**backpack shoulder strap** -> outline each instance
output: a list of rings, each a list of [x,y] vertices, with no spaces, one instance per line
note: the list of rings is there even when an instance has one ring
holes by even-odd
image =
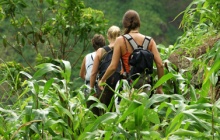
[[[96,53],[91,53],[87,55],[86,56],[86,64],[85,65],[87,70],[91,65],[93,65],[95,54]]]
[[[101,59],[105,58],[105,57],[109,51],[110,52],[112,49],[108,46],[104,46],[103,48],[104,50],[102,52]]]
[[[91,54],[91,60],[94,61],[93,54]]]
[[[104,46],[103,49],[107,52],[108,52],[112,49],[108,46]]]
[[[91,56],[91,59],[93,62],[96,55],[96,52],[92,52],[90,58]]]
[[[144,50],[147,50],[151,39],[151,37],[147,36],[146,35],[144,41],[142,45]]]
[[[137,44],[134,40],[129,34],[124,34],[126,35],[123,35],[128,41],[133,48],[134,49],[138,49],[138,45]]]

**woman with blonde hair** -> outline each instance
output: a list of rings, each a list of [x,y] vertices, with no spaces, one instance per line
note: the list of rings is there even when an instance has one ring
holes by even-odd
[[[92,73],[91,71],[90,83],[90,87],[93,88],[95,87],[95,83],[97,78],[97,75],[102,75],[101,71],[99,71],[100,64],[103,57],[107,52],[105,48],[107,47],[111,49],[112,50],[114,50],[115,42],[116,38],[120,36],[120,28],[114,25],[110,27],[107,32],[107,37],[109,44],[109,45],[102,48],[99,48],[97,51],[93,66]],[[94,95],[98,98],[100,98],[100,101],[106,105],[108,107],[109,103],[110,104],[112,96],[114,95],[114,93],[107,85],[104,90],[101,91],[99,88],[96,88],[96,95]],[[114,89],[116,85],[117,81],[116,81],[109,86],[113,89]],[[101,78],[100,76],[99,78]]]

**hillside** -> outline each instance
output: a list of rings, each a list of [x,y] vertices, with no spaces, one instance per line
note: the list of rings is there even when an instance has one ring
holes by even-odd
[[[141,32],[148,35],[153,37],[156,40],[157,44],[162,44],[167,45],[174,44],[178,36],[179,36],[183,33],[182,29],[179,28],[180,23],[182,19],[182,15],[178,16],[178,18],[175,17],[180,13],[185,10],[185,9],[189,4],[192,0],[165,0],[167,1],[161,0],[157,1],[147,0],[144,1],[140,0],[131,1],[127,0],[116,0],[106,1],[92,0],[94,1],[88,0],[84,0],[86,6],[103,11],[105,18],[109,21],[107,26],[116,25],[120,27],[121,27],[121,22],[123,15],[128,9],[132,9],[136,10],[139,14],[141,18]]]

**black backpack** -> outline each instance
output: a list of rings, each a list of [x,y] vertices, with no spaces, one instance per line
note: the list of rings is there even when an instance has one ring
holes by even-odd
[[[98,79],[101,79],[103,76],[105,72],[110,64],[112,59],[113,51],[109,46],[104,46],[103,49],[105,49],[106,53],[103,56],[100,62],[99,67],[99,72]],[[109,77],[106,81],[107,84],[114,89],[116,85],[117,81],[119,81],[121,77],[120,78],[121,74],[120,75],[121,68],[121,64],[120,62],[114,74]]]
[[[142,45],[143,46],[139,46],[133,39],[129,34],[124,34],[126,35],[123,35],[128,41],[132,47],[134,51],[132,53],[129,58],[129,64],[131,67],[130,71],[128,75],[132,80],[136,79],[139,75],[144,73],[146,75],[152,74],[153,72],[153,65],[154,57],[153,53],[148,50],[149,43],[151,39],[151,37],[146,36]]]

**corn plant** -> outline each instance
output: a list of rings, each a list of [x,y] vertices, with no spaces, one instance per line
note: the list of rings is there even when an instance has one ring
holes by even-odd
[[[45,63],[37,66],[38,71],[32,76],[25,72],[21,71],[19,75],[25,75],[28,79],[23,82],[23,87],[25,89],[18,99],[23,101],[21,102],[17,102],[13,107],[6,109],[1,108],[1,120],[2,126],[6,126],[7,129],[1,129],[1,134],[4,139],[62,139],[76,139],[83,129],[86,126],[95,119],[94,115],[86,107],[85,101],[83,100],[84,96],[82,91],[71,91],[69,87],[73,84],[70,82],[71,68],[71,64],[67,61],[61,60],[56,62],[60,65],[55,65],[51,63]],[[19,110],[14,108],[19,106]]]
[[[149,92],[142,90],[150,85],[145,85],[139,89],[135,89],[131,86],[120,81],[116,90],[113,90],[115,94],[110,106],[106,106],[91,94],[88,96],[84,96],[84,89],[88,87],[84,85],[73,90],[71,87],[75,84],[71,77],[71,66],[69,61],[63,60],[54,60],[49,63],[41,63],[34,68],[38,71],[31,75],[28,71],[15,70],[11,67],[5,65],[5,70],[1,72],[2,79],[0,85],[7,83],[12,90],[6,93],[17,93],[17,100],[11,105],[0,104],[0,139],[24,139],[28,140],[49,139],[67,139],[88,140],[92,139],[105,140],[122,140],[130,140],[149,139],[153,140],[190,139],[198,139],[211,140],[220,139],[220,99],[217,91],[219,91],[220,59],[220,43],[217,32],[219,27],[218,5],[219,1],[207,0],[195,0],[186,10],[183,19],[182,26],[187,30],[183,36],[178,39],[176,44],[166,49],[163,45],[159,46],[162,58],[165,62],[165,74],[162,78],[158,80],[154,73],[156,81]],[[217,40],[212,46],[207,48],[206,53],[195,58],[191,55],[183,56],[192,63],[188,68],[182,69],[177,67],[167,60],[167,54],[171,54],[175,49],[185,47],[191,53],[190,49],[204,43],[204,40],[214,35]],[[91,112],[92,107],[96,107],[104,110],[103,116],[97,116]],[[164,94],[150,94],[163,83]],[[192,82],[196,74],[194,73],[195,69],[200,72],[197,80],[198,86]],[[96,102],[88,108],[86,102],[91,100]],[[115,107],[115,111],[110,112],[111,106]],[[119,104],[115,104],[116,99],[120,98]],[[14,90],[14,86],[23,90]],[[121,91],[121,87],[126,87]],[[198,26],[194,23],[199,22]],[[204,20],[206,24],[202,24]],[[197,7],[192,7],[197,4]],[[206,29],[205,31],[200,29]]]

